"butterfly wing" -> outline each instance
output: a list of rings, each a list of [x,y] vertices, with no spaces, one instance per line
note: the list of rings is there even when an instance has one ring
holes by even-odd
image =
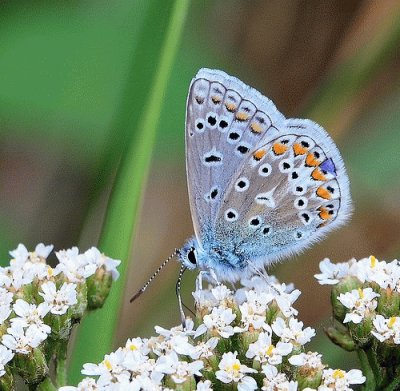
[[[348,179],[340,153],[329,135],[317,124],[309,120],[287,119],[280,135],[271,139],[266,138],[254,148],[231,180],[226,190],[223,202],[216,219],[216,237],[221,246],[230,245],[237,249],[243,259],[255,261],[257,266],[266,265],[279,258],[304,249],[332,229],[341,225],[350,214],[351,204]]]
[[[195,232],[200,244],[205,239],[205,235],[213,227],[227,188],[232,178],[252,149],[268,134],[279,134],[279,130],[282,126],[284,118],[271,101],[237,79],[217,70],[201,69],[191,83],[187,102],[186,123],[186,162],[190,205]],[[254,101],[258,101],[258,107],[255,106]]]

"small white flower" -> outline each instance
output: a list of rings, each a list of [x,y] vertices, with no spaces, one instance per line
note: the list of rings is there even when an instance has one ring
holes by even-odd
[[[9,307],[10,305],[13,301],[13,293],[2,287],[0,287],[0,306],[5,306]]]
[[[5,365],[10,361],[11,361],[14,356],[14,353],[9,349],[3,345],[0,344],[0,377],[4,375],[5,373]]]
[[[182,335],[175,335],[167,339],[164,335],[157,338],[151,338],[148,342],[148,346],[156,355],[161,356],[167,353],[174,351],[179,354],[185,355],[189,355],[189,356],[193,354],[194,349],[193,345],[189,343],[188,336]]]
[[[358,324],[367,316],[377,307],[377,302],[376,297],[379,297],[380,295],[372,290],[372,288],[367,288],[363,289],[359,288],[346,293],[339,296],[338,299],[344,306],[350,310],[346,315],[343,323],[352,322]]]
[[[1,305],[0,308],[0,324],[3,324],[6,319],[8,319],[12,311],[11,306],[9,305]]]
[[[190,363],[183,361],[179,361],[178,355],[174,352],[170,352],[168,355],[162,356],[157,359],[156,370],[165,374],[170,375],[174,382],[178,384],[182,383],[189,379],[192,375],[202,376],[200,371],[204,365],[202,361],[194,361]]]
[[[90,363],[84,364],[83,368],[81,372],[82,374],[90,376],[100,376],[96,383],[99,385],[108,385],[112,382],[119,381],[125,378],[130,378],[130,374],[124,365],[124,362],[126,357],[126,353],[123,349],[119,348],[118,350],[109,354],[104,357],[103,361],[99,364],[92,364]]]
[[[297,382],[291,381],[288,379],[284,373],[279,373],[277,368],[272,365],[267,364],[262,367],[262,371],[265,376],[263,380],[263,386],[261,389],[264,391],[297,391]]]
[[[308,327],[303,330],[303,322],[299,321],[293,317],[288,320],[288,326],[285,320],[279,317],[272,323],[272,329],[277,336],[279,336],[282,342],[290,342],[295,345],[303,345],[309,342],[314,335],[315,337],[315,331],[312,327]]]
[[[277,304],[282,313],[287,317],[294,316],[292,315],[297,315],[298,311],[291,306],[297,300],[301,293],[300,291],[296,289],[288,293],[286,284],[274,284],[273,289],[274,297]]]
[[[76,283],[84,281],[88,277],[94,274],[96,270],[96,264],[92,263],[88,263],[87,257],[83,254],[79,254],[79,250],[77,247],[73,247],[73,248],[56,252],[56,255],[60,263],[56,266],[55,271],[57,273],[64,273],[65,277],[71,282]]]
[[[84,253],[87,260],[88,264],[93,264],[98,269],[104,266],[106,270],[111,273],[113,281],[119,279],[119,273],[117,269],[121,262],[120,260],[115,260],[110,258],[103,254],[96,248],[92,247]]]
[[[319,267],[322,274],[315,274],[314,277],[318,280],[319,284],[324,285],[332,285],[337,284],[340,280],[349,275],[350,266],[349,263],[339,263],[333,264],[327,257],[319,263]]]
[[[63,283],[59,290],[57,290],[55,283],[51,281],[49,281],[42,284],[41,287],[42,292],[39,292],[39,295],[43,297],[44,301],[48,306],[51,313],[54,314],[61,315],[66,313],[69,307],[77,303],[77,298],[76,283]]]
[[[250,305],[253,307],[255,312],[260,314],[261,313],[265,313],[267,309],[269,304],[271,303],[274,298],[274,295],[268,291],[261,291],[251,290],[245,292],[245,296],[248,303]]]
[[[49,312],[49,307],[47,303],[41,303],[37,306],[34,304],[30,304],[25,301],[19,298],[13,306],[13,310],[17,316],[11,319],[12,325],[17,324],[23,327],[31,327],[35,329],[40,333],[44,333],[49,334],[51,330],[50,326],[46,325],[43,320],[44,316]]]
[[[359,260],[355,266],[351,268],[351,269],[354,274],[362,283],[369,282],[373,281],[378,283],[379,285],[384,283],[387,278],[386,268],[387,266],[386,262],[382,261],[378,261],[375,256],[370,256],[370,257]]]
[[[288,359],[289,363],[295,366],[306,366],[313,369],[323,369],[324,367],[321,360],[322,355],[315,352],[310,352],[306,353],[301,353],[297,355],[293,355]]]
[[[213,391],[212,386],[212,384],[210,380],[204,380],[206,381],[201,381],[197,383],[196,390],[197,391]]]
[[[231,308],[214,307],[211,313],[204,316],[203,321],[206,328],[212,332],[216,333],[224,338],[228,338],[234,334],[234,328],[230,325],[236,317]],[[196,336],[201,335],[196,332]],[[199,326],[200,331],[201,330]]]
[[[143,355],[147,355],[150,351],[147,344],[149,340],[137,337],[137,338],[128,339],[125,345],[125,349],[132,352],[137,351],[138,351]]]
[[[132,381],[123,388],[122,387],[117,390],[119,391],[123,391],[126,389],[132,391],[140,391],[144,390],[149,391],[163,391],[168,390],[167,388],[163,387],[160,385],[160,381],[157,381],[148,376],[142,375],[140,375],[135,377]]]
[[[189,356],[193,359],[206,359],[214,355],[214,351],[213,351],[217,345],[219,340],[217,337],[213,337],[204,342],[200,342],[196,345],[194,346],[193,350]]]
[[[349,388],[349,385],[354,384],[361,384],[365,382],[366,378],[363,376],[361,371],[357,369],[353,369],[348,372],[338,369],[327,369],[323,371],[322,384],[323,386],[327,386],[329,389],[333,389],[339,391],[351,391],[351,388]]]
[[[232,293],[232,291],[222,284],[219,285],[211,289],[211,292],[218,304],[219,305],[225,305],[225,303],[233,300]]]
[[[246,353],[246,358],[254,359],[263,363],[268,363],[274,365],[279,365],[282,361],[282,357],[290,354],[293,349],[293,345],[290,343],[278,342],[275,347],[272,343],[271,334],[267,333],[260,333],[257,341],[249,345],[249,349]]]
[[[248,367],[240,362],[237,358],[237,352],[228,352],[223,354],[222,358],[219,364],[219,370],[215,372],[217,379],[226,384],[233,382],[238,384],[238,390],[253,390],[257,389],[257,385],[255,380],[251,377],[245,375],[248,373],[256,373],[256,370]]]
[[[15,250],[10,251],[9,253],[12,258],[13,256],[13,258],[10,262],[10,264],[14,265],[16,264],[20,265],[24,263],[28,260],[29,256],[29,253],[26,247],[21,243],[20,243]]]
[[[388,319],[385,318],[381,315],[376,315],[376,317],[373,321],[374,329],[371,333],[381,342],[390,339],[396,344],[400,344],[400,317],[392,317]]]
[[[242,332],[247,331],[251,329],[270,331],[270,326],[266,322],[266,315],[265,311],[258,312],[258,308],[247,302],[245,302],[239,306],[241,313],[241,323],[242,327],[235,327],[234,330],[236,332]]]
[[[162,328],[161,326],[155,326],[155,331],[159,334],[165,337],[169,338],[173,336],[179,335],[188,336],[194,335],[194,323],[192,319],[188,318],[187,317],[185,327],[184,331],[182,325],[176,326],[169,329]]]
[[[100,389],[97,385],[95,380],[91,378],[85,378],[79,383],[77,387],[71,386],[64,386],[59,388],[58,391],[96,391]]]
[[[14,269],[10,267],[0,267],[0,286],[4,286],[8,289],[12,291],[16,290],[17,291],[24,285],[29,284],[33,281],[34,277],[34,273],[26,273],[22,268],[18,268]]]
[[[29,327],[25,330],[19,323],[11,325],[13,326],[7,329],[7,334],[3,335],[2,339],[2,343],[7,347],[13,351],[24,354],[28,354],[32,349],[37,347],[47,338],[47,334],[40,332],[37,328]]]

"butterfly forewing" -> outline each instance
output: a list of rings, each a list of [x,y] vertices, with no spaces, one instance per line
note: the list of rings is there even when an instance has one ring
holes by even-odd
[[[210,232],[214,226],[217,214],[219,213],[226,189],[235,173],[244,166],[244,162],[256,145],[279,134],[283,122],[283,118],[271,101],[235,78],[228,76],[225,72],[201,69],[191,84],[188,97],[186,119],[186,150],[188,185],[192,216],[196,235],[200,242],[204,239],[206,233]],[[254,101],[260,102],[258,108]]]
[[[347,177],[341,157],[334,143],[325,131],[313,121],[290,119],[285,121],[284,128],[279,136],[267,141],[263,140],[251,151],[236,174],[232,177],[224,195],[224,199],[216,221],[216,235],[222,246],[227,239],[234,241],[241,252],[251,260],[260,260],[263,264],[267,264],[280,257],[307,247],[326,232],[343,222],[349,213],[349,202],[350,198]]]

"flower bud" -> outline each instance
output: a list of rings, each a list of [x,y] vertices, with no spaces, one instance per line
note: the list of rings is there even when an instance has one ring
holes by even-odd
[[[70,307],[69,312],[70,313],[73,320],[80,320],[83,316],[87,309],[88,303],[87,294],[88,290],[87,283],[85,282],[81,282],[76,285],[77,298],[77,303]]]
[[[337,322],[336,321],[335,325],[324,329],[324,331],[333,343],[348,351],[353,351],[357,348],[351,336],[348,331],[344,326]]]
[[[62,315],[58,315],[48,314],[45,319],[47,324],[51,327],[51,337],[54,339],[58,339],[67,340],[69,339],[72,327],[72,323],[70,311],[68,311]]]
[[[321,382],[324,367],[312,368],[307,365],[298,368],[297,373],[296,371],[295,379],[298,383],[298,389],[302,390],[306,388],[317,389]]]
[[[371,333],[373,326],[373,320],[375,316],[374,314],[369,314],[361,322],[357,324],[358,323],[349,322],[348,325],[351,337],[354,340],[358,347],[363,347],[369,344],[369,343],[373,337]]]
[[[42,381],[48,373],[48,368],[45,356],[40,348],[34,348],[29,354],[16,353],[13,360],[13,364],[17,372],[23,379],[27,384],[36,384]]]
[[[102,307],[105,301],[109,294],[112,283],[112,273],[106,270],[104,265],[96,270],[95,274],[91,276],[87,279],[87,287],[88,309],[93,310]]]

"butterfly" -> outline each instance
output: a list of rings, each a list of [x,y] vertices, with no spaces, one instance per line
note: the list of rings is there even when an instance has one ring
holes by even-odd
[[[342,158],[333,140],[321,126],[308,119],[287,119],[278,111],[273,102],[254,89],[224,72],[204,68],[199,71],[191,83],[187,100],[186,123],[186,162],[189,199],[195,234],[177,253],[185,268],[211,271],[221,281],[233,282],[250,276],[276,261],[305,249],[333,229],[343,224],[351,213],[351,199],[348,179]]]
[[[190,85],[187,103],[185,132],[188,191],[195,235],[166,259],[145,285],[131,300],[139,296],[170,259],[177,255],[182,264],[177,289],[183,325],[184,319],[179,292],[182,274],[187,269],[198,269],[218,281],[234,282],[263,272],[268,265],[303,250],[345,222],[351,213],[351,199],[348,179],[342,158],[333,140],[321,126],[308,119],[287,119],[278,111],[273,102],[251,87],[222,71],[203,68],[197,74]]]

